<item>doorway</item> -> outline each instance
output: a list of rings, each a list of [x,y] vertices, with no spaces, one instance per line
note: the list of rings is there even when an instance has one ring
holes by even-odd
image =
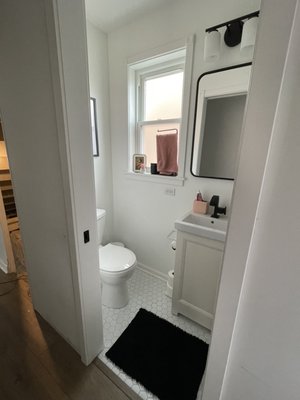
[[[6,273],[15,273],[20,274],[26,272],[24,252],[23,247],[16,204],[14,194],[12,179],[9,163],[3,131],[2,121],[0,119],[0,224],[1,228],[0,233],[0,268]]]

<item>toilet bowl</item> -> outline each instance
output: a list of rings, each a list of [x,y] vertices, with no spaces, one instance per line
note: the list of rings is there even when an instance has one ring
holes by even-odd
[[[99,255],[100,274],[102,286],[102,304],[111,308],[121,308],[127,305],[129,301],[129,297],[127,283],[128,279],[132,276],[136,266],[136,256],[132,251],[119,245],[119,243],[114,244],[110,243],[104,246],[101,245],[103,235],[106,210],[97,209],[97,223],[98,233]]]
[[[99,248],[99,253],[100,275],[102,283],[102,304],[111,308],[121,308],[127,305],[129,301],[129,296],[128,292],[127,281],[132,275],[136,266],[136,257],[134,253],[128,249],[111,244],[109,244]]]

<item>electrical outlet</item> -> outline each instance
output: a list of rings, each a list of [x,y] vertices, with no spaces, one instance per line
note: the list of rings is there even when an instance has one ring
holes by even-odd
[[[175,196],[176,192],[175,193],[175,188],[166,188],[165,190],[165,194],[171,196]]]

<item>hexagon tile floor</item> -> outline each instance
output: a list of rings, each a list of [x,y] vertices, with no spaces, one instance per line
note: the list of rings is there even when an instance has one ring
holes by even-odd
[[[105,353],[114,343],[122,333],[134,317],[140,308],[142,307],[165,319],[189,333],[199,338],[205,342],[210,344],[210,332],[196,323],[180,315],[176,316],[172,315],[171,308],[171,299],[165,295],[166,287],[166,282],[142,271],[138,268],[128,282],[130,300],[128,305],[121,309],[113,309],[103,306],[104,349],[98,356],[103,362],[129,386],[143,399],[150,400],[160,400],[144,388],[143,386],[127,375],[106,358]],[[200,399],[201,395],[201,384],[197,398]]]

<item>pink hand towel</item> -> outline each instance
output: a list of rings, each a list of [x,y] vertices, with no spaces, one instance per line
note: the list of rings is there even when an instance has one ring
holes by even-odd
[[[177,133],[173,134],[158,135],[156,136],[157,152],[157,169],[161,175],[177,175],[178,172],[177,153],[178,134]]]

